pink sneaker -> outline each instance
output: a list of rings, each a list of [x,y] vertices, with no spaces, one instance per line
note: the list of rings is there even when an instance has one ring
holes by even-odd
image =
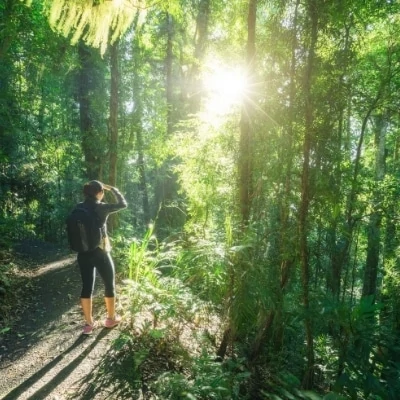
[[[85,335],[91,335],[93,332],[94,326],[89,324],[85,324],[83,328],[82,334]]]
[[[121,319],[119,316],[115,316],[114,318],[106,318],[104,322],[104,326],[107,328],[112,328],[116,326],[120,323]]]

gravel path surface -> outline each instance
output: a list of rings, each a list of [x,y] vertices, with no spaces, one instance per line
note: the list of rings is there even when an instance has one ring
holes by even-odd
[[[91,336],[80,335],[83,321],[79,305],[80,277],[74,256],[67,256],[54,261],[43,262],[26,275],[27,289],[27,301],[17,321],[8,332],[0,336],[0,399],[17,400],[17,399],[54,400],[84,399],[85,386],[90,385],[90,376],[110,347],[111,343],[118,335],[118,328],[110,330],[99,326]],[[102,315],[104,311],[101,289],[101,280],[97,279],[99,285],[94,303],[94,314]],[[103,391],[95,396],[96,400],[111,399],[112,395]]]

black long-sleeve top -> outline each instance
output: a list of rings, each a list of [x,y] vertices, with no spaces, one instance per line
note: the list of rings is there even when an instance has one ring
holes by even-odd
[[[90,207],[94,207],[97,214],[99,218],[100,225],[102,228],[103,236],[107,236],[107,220],[109,215],[113,213],[117,212],[127,207],[127,203],[124,197],[117,188],[111,187],[110,191],[113,195],[116,202],[114,203],[106,203],[98,200],[94,198],[88,197],[85,199],[84,204]]]

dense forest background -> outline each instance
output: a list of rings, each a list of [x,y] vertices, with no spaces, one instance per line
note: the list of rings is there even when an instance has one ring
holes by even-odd
[[[32,0],[29,4],[15,0],[3,0],[0,5],[0,240],[2,251],[11,251],[14,244],[26,238],[65,244],[64,216],[81,197],[82,183],[95,178],[118,187],[126,196],[130,208],[111,222],[114,250],[131,299],[130,314],[147,308],[154,317],[152,329],[146,331],[152,340],[163,341],[179,336],[183,318],[206,321],[208,327],[198,344],[203,350],[186,358],[186,366],[156,377],[152,390],[162,398],[237,399],[283,399],[308,398],[397,399],[400,388],[400,318],[399,209],[400,3],[394,0],[228,0],[171,0],[138,5],[133,1]],[[4,286],[10,265],[2,262],[0,276]]]

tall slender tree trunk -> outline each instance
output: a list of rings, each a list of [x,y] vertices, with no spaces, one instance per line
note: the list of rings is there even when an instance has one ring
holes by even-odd
[[[167,231],[167,227],[172,227],[171,210],[169,207],[169,203],[172,199],[175,186],[172,181],[173,178],[169,166],[170,162],[167,159],[161,166],[157,174],[158,175],[156,187],[155,191],[156,201],[158,205],[158,219],[156,227],[159,235],[163,235]],[[165,15],[166,21],[166,30],[167,34],[166,41],[165,71],[166,105],[167,109],[166,113],[166,117],[167,131],[166,129],[167,139],[172,134],[173,126],[173,84],[172,77],[173,55],[174,21],[172,16],[168,13]]]
[[[364,272],[364,277],[362,295],[363,297],[370,296],[376,297],[377,281],[379,259],[380,251],[381,229],[382,213],[381,209],[382,197],[381,191],[378,186],[375,191],[374,198],[375,207],[372,212],[370,219],[368,230],[368,241],[366,265]],[[383,117],[380,115],[375,118],[376,125],[375,142],[376,147],[375,168],[375,181],[377,185],[384,179],[385,173],[385,156],[386,134],[386,124]]]
[[[296,87],[296,52],[298,48],[298,43],[297,39],[298,31],[298,13],[300,0],[296,0],[294,12],[291,51],[290,80],[289,95],[289,102],[290,104],[288,122],[288,141],[287,146],[284,151],[288,156],[286,163],[284,194],[280,207],[280,214],[281,226],[279,242],[281,258],[280,263],[280,284],[278,292],[281,300],[277,303],[283,306],[283,292],[289,280],[292,267],[294,263],[293,244],[289,230],[289,219],[291,206],[290,202],[292,187],[293,152],[295,113],[296,101],[295,103]],[[283,341],[283,325],[276,328],[278,332],[276,342],[279,346]]]
[[[290,104],[287,128],[288,133],[287,137],[288,141],[285,147],[285,154],[288,156],[284,163],[285,177],[285,188],[283,197],[279,205],[279,209],[280,229],[278,241],[279,245],[279,251],[280,279],[279,285],[276,289],[278,298],[276,300],[276,309],[270,310],[261,323],[250,351],[249,359],[254,362],[260,354],[262,346],[269,340],[271,331],[273,324],[278,325],[275,330],[276,332],[275,349],[279,349],[283,341],[283,326],[279,318],[275,318],[276,314],[281,313],[283,304],[283,292],[289,280],[291,268],[293,266],[292,245],[288,239],[291,235],[289,233],[290,193],[292,189],[291,182],[293,159],[292,151],[293,147],[293,138],[294,132],[293,127],[294,121],[295,99],[296,86],[295,84],[296,62],[297,38],[297,30],[298,8],[301,0],[296,0],[293,22],[292,45],[292,52],[290,74],[290,81],[289,100]],[[278,323],[274,322],[278,319]]]
[[[345,27],[345,33],[343,38],[344,44],[343,51],[337,55],[342,69],[339,79],[338,91],[343,94],[341,100],[338,104],[339,108],[336,147],[337,158],[336,163],[332,171],[334,178],[335,186],[333,189],[336,194],[335,201],[333,205],[334,209],[340,208],[343,188],[342,184],[343,168],[343,160],[350,160],[351,157],[348,137],[350,133],[350,123],[348,115],[350,114],[351,106],[349,99],[351,99],[351,86],[346,83],[346,78],[351,60],[351,54],[352,38],[350,34],[353,23],[351,17],[349,22]],[[326,272],[326,284],[328,292],[332,297],[333,301],[339,303],[340,299],[341,289],[345,293],[350,271],[348,252],[350,247],[352,232],[352,228],[349,224],[345,224],[348,234],[340,234],[341,221],[339,217],[333,216],[331,225],[328,232],[331,247],[330,256],[330,264]],[[349,343],[347,331],[343,325],[331,322],[329,326],[330,333],[336,342],[339,343],[337,377],[341,376],[345,367],[345,361]],[[342,286],[342,278],[344,283]]]
[[[386,129],[385,122],[380,114],[378,117],[375,117],[376,124],[375,139],[375,186],[373,197],[373,207],[368,226],[368,239],[366,264],[364,271],[364,276],[362,294],[362,298],[371,297],[374,303],[377,293],[377,282],[380,251],[382,213],[381,206],[383,198],[379,184],[383,180],[385,173],[385,143]],[[365,368],[369,370],[374,366],[369,362],[372,345],[369,335],[364,340],[360,340],[358,344],[363,363]],[[372,315],[365,320],[365,326],[366,332],[373,332],[376,328],[376,322]]]
[[[385,225],[382,265],[386,267],[383,272],[383,292],[381,293],[382,303],[384,306],[381,312],[379,324],[386,327],[391,334],[387,348],[381,350],[383,367],[381,375],[382,380],[388,383],[388,386],[394,386],[398,381],[397,371],[391,367],[400,362],[400,299],[398,295],[400,287],[397,277],[392,275],[389,271],[396,271],[400,270],[400,262],[397,254],[397,250],[399,246],[398,229],[398,219],[396,218],[398,197],[398,189],[391,194],[385,214]],[[391,173],[398,167],[399,160],[398,147],[398,143],[396,143],[393,150],[393,155]]]
[[[119,42],[118,40],[110,46],[111,87],[110,90],[110,106],[109,129],[109,174],[108,183],[112,186],[117,186],[117,173],[118,151],[118,116],[119,94]],[[117,214],[112,214],[109,219],[108,226],[111,232],[116,227],[118,218]]]
[[[6,57],[1,61],[0,68],[0,85],[1,89],[0,94],[0,101],[3,106],[0,109],[0,141],[1,145],[0,152],[0,156],[8,158],[8,157],[13,158],[13,153],[17,150],[18,144],[14,136],[14,126],[17,126],[13,122],[13,116],[19,115],[17,105],[17,103],[11,94],[13,90],[10,84],[12,80],[13,62]]]
[[[307,239],[308,235],[308,225],[310,197],[310,161],[311,149],[314,131],[313,120],[314,111],[312,101],[312,94],[311,90],[315,59],[315,50],[317,41],[318,27],[317,0],[310,0],[307,5],[311,24],[310,41],[304,86],[305,100],[305,133],[303,147],[303,164],[301,182],[301,195],[299,219],[299,230],[300,256],[303,296],[303,303],[305,314],[305,324],[307,353],[306,351],[307,363],[306,370],[303,379],[303,387],[308,389],[312,388],[314,380],[314,343],[312,323],[310,312],[309,284],[310,278],[309,252]]]
[[[252,132],[251,124],[252,104],[248,98],[243,105],[241,113],[239,151],[239,161],[238,165],[239,181],[239,205],[241,216],[242,229],[245,229],[248,224],[250,217],[250,203],[252,187],[251,148]],[[250,81],[254,80],[255,43],[257,4],[257,0],[249,0],[248,5],[248,31],[246,60],[247,68],[247,73]],[[217,352],[219,357],[223,358],[229,342],[233,340],[236,332],[232,316],[228,314],[228,326],[225,331],[222,341]],[[237,272],[232,270],[229,293],[234,293]],[[236,267],[241,269],[240,261]],[[227,301],[231,303],[232,298]]]
[[[17,33],[19,22],[19,18],[12,18],[16,8],[18,6],[18,2],[11,0],[4,0],[3,3],[3,7],[2,30],[0,34],[0,60],[2,63],[14,38]]]
[[[80,65],[78,80],[78,99],[80,111],[80,126],[82,138],[82,147],[85,158],[87,176],[89,180],[101,178],[101,171],[102,159],[100,156],[97,145],[98,141],[95,130],[94,123],[92,116],[91,91],[92,87],[91,83],[93,82],[94,67],[91,50],[81,41],[78,46],[78,53]]]
[[[241,113],[239,150],[239,200],[242,224],[245,226],[249,223],[251,204],[252,180],[251,144],[252,140],[252,129],[251,124],[253,103],[247,98],[245,98]],[[247,54],[246,59],[248,80],[250,84],[254,81],[254,68],[256,48],[255,47],[256,24],[257,0],[249,0],[248,11],[248,25]]]
[[[151,219],[150,210],[149,199],[148,195],[146,173],[145,169],[144,152],[144,147],[142,130],[139,126],[136,133],[137,143],[138,158],[139,180],[139,188],[142,196],[142,200],[144,223],[149,224]]]
[[[358,183],[361,160],[361,155],[368,123],[372,113],[381,97],[381,88],[367,112],[363,120],[359,137],[354,163],[354,167],[350,190],[347,198],[346,211],[345,213],[346,221],[344,228],[344,233],[342,236],[336,249],[336,253],[334,257],[332,267],[335,273],[339,275],[347,261],[348,255],[352,240],[355,227],[355,222],[353,214],[359,191],[358,188]],[[340,281],[335,284],[340,285]],[[338,286],[336,290],[340,287]]]
[[[118,122],[119,86],[119,65],[118,61],[119,55],[119,42],[117,41],[111,45],[110,50],[111,78],[110,114],[109,123],[110,140],[109,143],[109,184],[116,187],[117,179],[118,144]]]
[[[167,34],[166,56],[165,60],[166,92],[167,114],[167,132],[168,138],[171,134],[173,129],[173,74],[172,70],[173,64],[173,50],[174,28],[174,21],[172,16],[168,12],[166,16]]]
[[[146,165],[145,158],[145,141],[142,124],[143,112],[143,102],[141,94],[141,77],[136,74],[134,74],[132,81],[132,96],[131,101],[134,107],[130,124],[131,128],[130,138],[129,142],[131,147],[136,146],[138,162],[139,182],[139,190],[142,202],[143,212],[143,220],[146,225],[150,223],[151,219],[151,214],[148,189],[147,186]],[[141,54],[141,48],[137,39],[132,40],[132,48],[131,50],[133,55],[132,66],[135,72],[143,61]],[[133,22],[133,31],[136,31],[138,25],[140,12],[137,12]]]
[[[156,226],[157,232],[160,237],[164,237],[174,229],[181,229],[184,222],[184,216],[179,207],[174,206],[179,202],[177,177],[173,169],[173,160],[167,159],[159,169],[158,174],[155,193],[156,203],[158,206],[158,214]],[[166,137],[169,138],[173,132],[173,126],[176,121],[176,117],[174,89],[174,81],[173,66],[174,58],[173,45],[175,34],[175,22],[173,16],[168,13],[166,15],[166,43],[165,72],[166,104],[167,108],[166,123],[167,124]]]
[[[195,113],[199,111],[203,93],[202,86],[202,82],[199,76],[202,62],[204,58],[208,35],[208,28],[210,8],[210,0],[200,0],[196,22],[196,33],[195,40],[194,61],[188,78],[189,84],[189,93],[188,93],[190,101],[190,113]]]
[[[336,149],[338,156],[337,162],[334,170],[336,185],[336,189],[338,193],[337,199],[341,199],[342,175],[342,165],[344,157],[350,157],[347,141],[343,140],[348,136],[344,134],[350,130],[349,125],[349,121],[346,121],[346,117],[345,113],[346,107],[350,108],[346,100],[350,98],[350,90],[346,84],[345,79],[350,61],[350,55],[351,39],[350,30],[353,24],[352,20],[346,27],[344,39],[344,48],[341,57],[343,70],[340,76],[338,89],[340,93],[347,93],[343,97],[343,101],[339,102],[340,111],[339,109],[337,148]],[[332,248],[330,258],[330,267],[327,272],[327,287],[335,300],[338,301],[340,297],[342,272],[347,259],[348,242],[348,237],[343,238],[338,236],[338,223],[335,217],[330,235],[330,243],[332,243]],[[340,200],[334,205],[338,208]]]

